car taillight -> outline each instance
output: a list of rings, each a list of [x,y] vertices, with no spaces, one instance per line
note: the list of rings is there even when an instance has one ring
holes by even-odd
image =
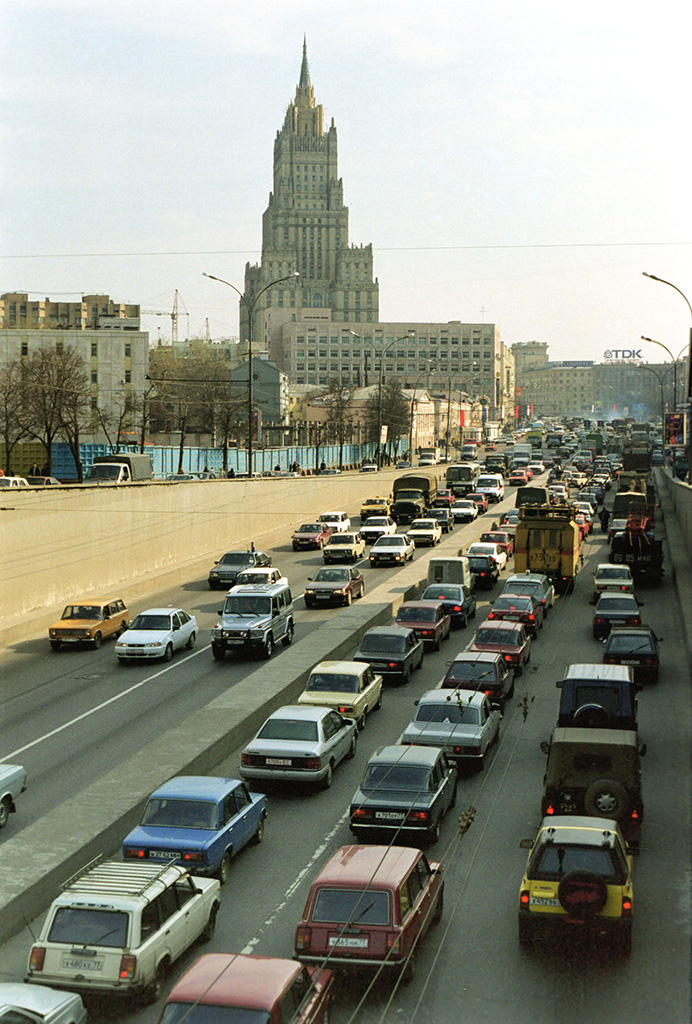
[[[481,752],[481,748],[479,744],[474,746],[467,746],[464,752],[470,756],[480,756]]]
[[[639,814],[636,808],[632,810],[631,815],[631,819],[635,821],[639,820]]]
[[[387,666],[387,667],[392,668],[396,668],[400,665],[399,664],[398,662],[389,662]]]
[[[505,655],[504,656],[504,660],[508,662],[511,661],[513,656],[508,654],[507,654]]]
[[[303,926],[299,926],[296,931],[295,944],[295,949],[305,949],[309,948],[311,941],[311,929]]]
[[[417,811],[413,810],[408,813],[406,820],[413,823],[427,823],[429,816],[429,811]]]
[[[628,897],[622,897],[622,915],[625,916],[631,914],[632,910],[632,900]]]
[[[486,689],[485,691],[484,689],[484,694],[487,696],[491,695],[492,691],[490,689]]]
[[[621,588],[622,591],[626,591],[626,589],[627,589],[625,585],[622,585]]]
[[[387,933],[386,938],[386,947],[388,951],[400,953],[401,949],[401,933],[397,932],[395,933]]]
[[[362,808],[357,808],[352,811],[351,816],[351,820],[369,820],[373,818],[373,811],[368,809]]]
[[[140,848],[129,848],[124,851],[124,855],[125,859],[141,859],[146,858],[147,854],[145,850]]]
[[[128,954],[121,957],[121,958],[118,976],[120,980],[131,980],[134,978],[136,966],[136,957],[132,955]]]
[[[34,946],[31,951],[29,965],[29,969],[32,971],[42,971],[44,966],[45,954],[46,951],[44,947]]]
[[[604,624],[606,620],[602,618],[596,617],[594,620],[594,624],[598,625],[602,625]]]
[[[259,765],[261,760],[258,755],[254,755],[250,753],[243,753],[241,756],[241,764],[247,766],[255,766]]]
[[[421,630],[421,635],[424,636],[430,636],[434,635],[434,631],[430,630]]]
[[[454,605],[451,610],[456,613],[460,613],[462,609],[461,610],[461,606],[457,605]]]
[[[645,665],[656,665],[656,658],[652,656],[646,656],[642,658],[641,663]]]
[[[494,619],[495,617],[495,613],[491,612],[488,615],[488,619]]]
[[[549,804],[546,809],[545,813],[547,814],[545,815],[554,815],[555,811],[555,810],[552,804]]]
[[[353,710],[352,706],[345,705],[341,705],[337,707],[338,712],[343,715],[353,713]]]
[[[629,624],[634,625],[638,624],[638,617],[631,617],[626,620],[628,625]]]
[[[322,766],[321,758],[317,757],[307,758],[305,764],[306,769],[311,770],[320,770]]]
[[[530,613],[528,617],[528,621],[534,621],[535,617],[533,613]]]
[[[529,891],[523,889],[520,893],[520,897],[519,899],[520,905],[524,906],[528,906],[530,901],[530,896]]]
[[[204,861],[204,854],[200,852],[184,852],[179,855],[179,859],[181,859],[185,862],[192,863],[200,863]]]
[[[605,655],[603,661],[606,664],[617,664],[617,663],[616,659],[612,656]]]

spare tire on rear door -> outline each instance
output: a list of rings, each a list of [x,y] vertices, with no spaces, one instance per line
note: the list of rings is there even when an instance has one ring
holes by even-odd
[[[573,719],[574,727],[597,728],[606,728],[610,726],[610,716],[607,710],[599,704],[589,703],[581,706],[574,712]]]
[[[593,782],[587,789],[584,796],[584,806],[586,814],[604,818],[619,819],[627,813],[629,803],[627,794],[623,786],[614,780],[604,779]]]
[[[607,887],[605,881],[597,874],[584,870],[574,870],[566,875],[560,882],[558,889],[558,899],[562,907],[570,917],[582,920],[596,916],[603,910],[607,900]]]

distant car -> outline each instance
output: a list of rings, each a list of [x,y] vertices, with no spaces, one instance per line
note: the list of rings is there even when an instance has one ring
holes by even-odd
[[[408,539],[413,541],[416,546],[434,546],[441,541],[442,533],[442,529],[440,524],[435,518],[419,518],[413,520],[407,531],[407,535]]]
[[[11,476],[0,477],[0,488],[27,488],[30,486],[26,478]]]
[[[475,520],[477,518],[479,511],[478,505],[472,500],[466,498],[464,499],[457,499],[452,506],[451,511],[455,521],[467,522]]]
[[[349,562],[355,562],[362,558],[365,552],[365,540],[357,530],[356,532],[341,532],[333,533],[327,544],[323,547],[322,554],[325,564],[344,561]]]
[[[466,553],[467,557],[487,555],[493,558],[496,562],[500,571],[504,570],[507,565],[507,555],[506,550],[496,543],[480,542],[476,542],[468,546]]]
[[[510,475],[509,480],[509,485],[519,487],[525,486],[529,480],[528,474],[523,470],[513,470]]]
[[[449,615],[445,613],[440,602],[436,601],[418,601],[403,602],[397,611],[396,623],[414,631],[418,637],[435,650],[439,650],[441,641],[449,638],[451,626],[451,620]]]
[[[272,561],[270,556],[259,550],[252,549],[227,552],[215,563],[208,576],[208,584],[210,589],[229,589],[235,581],[236,577],[243,569],[255,566],[270,566]]]
[[[416,714],[402,734],[400,743],[439,747],[454,761],[471,761],[482,769],[488,748],[498,740],[501,715],[498,704],[493,705],[483,691],[477,692],[466,690],[444,690],[437,688],[424,693],[418,701]]]
[[[351,801],[350,812],[350,829],[359,840],[372,835],[376,838],[383,834],[393,834],[395,839],[401,835],[413,839],[415,843],[438,841],[440,835],[442,818],[456,802],[457,768],[448,759],[442,748],[400,744],[382,747],[375,751],[366,765],[362,780]]]
[[[466,495],[467,500],[472,500],[478,506],[478,515],[488,511],[488,496],[479,492],[471,492]]]
[[[600,563],[593,575],[593,591],[592,602],[596,601],[601,593],[607,592],[620,593],[634,593],[634,581],[629,566],[621,564]]]
[[[310,673],[305,689],[298,699],[298,704],[316,705],[330,707],[338,711],[341,716],[355,720],[359,730],[364,729],[367,714],[378,709],[382,706],[383,677],[367,663],[352,661],[323,661],[316,665]]]
[[[413,978],[420,939],[442,917],[444,888],[442,863],[429,862],[422,851],[399,846],[351,845],[338,849],[322,867],[311,886],[303,913],[295,932],[294,955],[298,961],[317,964],[322,971],[325,962],[343,971],[381,970],[398,975],[405,982]],[[349,927],[353,921],[358,927]]]
[[[0,764],[0,830],[8,824],[9,815],[17,810],[16,803],[21,793],[25,791],[28,784],[26,771],[23,766],[16,764]]]
[[[497,531],[488,531],[481,534],[480,543],[494,543],[505,553],[508,559],[514,554],[514,539],[510,532],[505,530],[499,530]]]
[[[402,459],[398,461],[395,468],[399,470],[404,469],[410,469],[412,464],[409,460]]]
[[[545,467],[542,461],[532,461],[529,463],[529,467],[532,471],[534,476],[540,475],[545,471]]]
[[[547,618],[550,609],[554,603],[555,593],[554,586],[544,574],[526,572],[512,575],[506,581],[502,592],[519,595],[531,593],[542,606],[545,618]]]
[[[50,626],[48,632],[51,648],[56,651],[64,644],[89,644],[95,649],[99,649],[104,638],[120,636],[127,628],[129,623],[129,612],[123,600],[118,598],[110,597],[105,599],[101,598],[93,598],[66,605],[60,620]]]
[[[236,779],[205,776],[178,776],[169,780],[151,794],[144,809],[141,821],[124,839],[122,848],[123,860],[164,861],[173,859],[196,875],[214,875],[224,884],[230,874],[231,858],[249,843],[261,843],[267,811],[266,795],[248,792],[244,783]]]
[[[296,704],[282,707],[272,713],[242,752],[240,772],[243,779],[259,782],[279,782],[304,783],[322,788],[330,788],[334,770],[343,759],[354,757],[357,749],[357,724],[329,708]]]
[[[422,601],[435,600],[441,602],[443,611],[450,616],[452,627],[456,629],[465,628],[469,618],[474,618],[476,614],[476,597],[467,587],[461,584],[453,584],[443,583],[429,585],[421,595]]]
[[[594,613],[593,624],[593,638],[600,639],[607,637],[613,626],[641,626],[641,614],[636,598],[630,594],[615,594],[611,592],[605,592],[598,599]]]
[[[196,618],[180,608],[167,607],[149,609],[137,615],[127,630],[116,640],[115,651],[120,663],[129,660],[142,658],[146,659],[157,658],[170,661],[174,652],[184,647],[191,650],[195,643],[198,629]]]
[[[396,534],[397,526],[394,520],[389,516],[370,516],[361,527],[360,532],[363,539],[366,543],[372,543],[380,537]]]
[[[484,588],[490,590],[499,579],[500,569],[498,562],[492,555],[489,554],[469,555],[469,569],[473,576],[475,586],[479,589]]]
[[[453,531],[455,525],[455,521],[450,508],[442,507],[433,507],[427,511],[427,517],[436,519],[439,523],[443,533],[449,533]]]
[[[438,489],[438,490],[433,502],[433,507],[450,508],[454,504],[455,496],[452,490],[448,489]]]
[[[421,667],[424,655],[424,643],[413,631],[399,625],[373,627],[364,634],[353,660],[368,663],[383,679],[394,678],[408,684],[412,673]]]
[[[326,566],[319,569],[313,577],[309,577],[305,587],[304,600],[307,608],[334,603],[344,605],[350,605],[355,598],[362,597],[365,591],[365,582],[362,574],[358,568],[336,567]]]
[[[372,463],[366,463],[361,466],[359,472],[362,473],[374,473],[378,472],[378,468],[376,464]]]
[[[481,692],[495,701],[501,702],[514,696],[514,669],[499,653],[487,652],[463,651],[456,655],[439,685],[440,689],[460,689]]]
[[[614,518],[609,521],[608,530],[608,543],[612,545],[612,540],[616,533],[619,533],[625,530],[627,523],[627,518]]]
[[[304,549],[321,549],[328,541],[332,534],[332,529],[323,523],[305,523],[292,535],[292,546],[294,551]]]
[[[360,511],[360,517],[362,523],[372,516],[390,516],[391,512],[391,501],[389,497],[376,496],[367,499],[362,503]]]
[[[505,620],[521,622],[524,626],[528,635],[533,638],[537,636],[538,630],[542,628],[544,615],[542,606],[538,603],[532,595],[515,595],[503,593],[495,601],[488,615],[489,620]]]
[[[86,1024],[87,1012],[79,995],[75,993],[54,989],[41,985],[31,985],[10,982],[0,984],[0,1021],[4,1024]]]
[[[293,960],[242,953],[217,953],[200,956],[176,983],[168,996],[160,1018],[160,1024],[174,1024],[186,1020],[191,1024],[199,1024],[203,1021],[252,1022],[275,1024],[289,1020],[294,1010],[301,1015],[292,1019],[302,1024],[327,1024],[334,980],[334,972],[323,967],[305,967]]]
[[[253,567],[244,570],[238,574],[231,590],[241,586],[253,584],[264,584],[281,583],[288,584],[288,580],[277,567]]]
[[[346,512],[340,511],[322,513],[318,518],[318,521],[326,526],[331,528],[333,533],[341,533],[350,531],[351,527],[350,519]]]
[[[634,679],[637,683],[654,683],[658,681],[660,665],[659,639],[651,628],[645,625],[633,626],[612,626],[604,648],[603,663],[632,667]]]
[[[479,626],[469,651],[487,651],[501,654],[505,661],[514,668],[515,676],[521,675],[524,667],[530,662],[531,646],[531,641],[522,623],[493,620],[487,620]]]
[[[397,534],[380,537],[372,546],[369,556],[370,565],[374,567],[403,564],[408,560],[412,560],[415,552],[415,545],[406,535]]]
[[[55,477],[49,476],[29,476],[26,477],[27,482],[31,487],[52,486],[61,485],[61,481]]]

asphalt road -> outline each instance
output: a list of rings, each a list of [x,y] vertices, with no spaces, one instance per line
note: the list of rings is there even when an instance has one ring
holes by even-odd
[[[645,620],[663,637],[661,682],[639,694],[640,731],[649,748],[643,762],[645,818],[641,852],[635,866],[634,948],[628,961],[610,957],[604,949],[562,945],[526,953],[518,949],[515,906],[526,854],[518,841],[536,834],[545,759],[538,746],[554,726],[559,696],[554,684],[570,661],[601,661],[602,646],[591,638],[590,572],[605,555],[600,532],[584,546],[585,564],[573,595],[559,598],[534,646],[529,670],[517,681],[516,694],[503,719],[501,740],[482,773],[461,774],[456,810],[445,820],[441,839],[428,853],[446,869],[445,911],[440,925],[425,937],[414,982],[393,992],[392,982],[378,985],[369,994],[361,983],[340,986],[333,1016],[334,1024],[350,1021],[437,1024],[523,1022],[643,1022],[656,1018],[668,1024],[689,1021],[690,898],[689,894],[690,718],[689,681],[679,613],[671,583],[640,593]],[[240,854],[223,892],[217,931],[212,943],[190,951],[173,970],[177,978],[200,952],[244,951],[291,957],[294,931],[312,878],[333,850],[351,841],[345,814],[368,755],[380,744],[395,741],[413,713],[415,697],[437,683],[453,653],[471,641],[471,625],[425,659],[424,666],[408,687],[386,689],[382,710],[371,716],[360,738],[357,758],[339,766],[330,791],[311,794],[285,790],[272,793],[264,843]],[[33,782],[10,826],[14,831],[25,814],[39,814],[47,798],[29,796],[34,789],[60,785],[55,775],[71,773],[80,748],[86,758],[79,770],[85,785],[89,771],[110,768],[112,758],[132,753],[148,729],[165,730],[173,715],[207,701],[253,663],[217,666],[208,651],[172,661],[169,672],[132,692],[138,697],[118,701],[21,754]],[[42,653],[29,642],[4,691],[14,749],[157,672],[159,667],[119,670],[107,645],[97,652]],[[0,949],[0,980],[21,978],[31,940],[26,930]],[[281,551],[275,555],[297,594],[319,558]],[[192,582],[181,605],[192,608],[208,630],[219,598]],[[160,1010],[117,1007],[93,1006],[91,1020],[153,1022]],[[457,832],[458,815],[473,807],[474,821],[462,839]],[[239,750],[218,767],[218,774],[237,775]],[[297,634],[323,613],[302,611]],[[487,596],[481,591],[477,624],[500,586]],[[166,603],[179,601],[179,594],[168,594]]]

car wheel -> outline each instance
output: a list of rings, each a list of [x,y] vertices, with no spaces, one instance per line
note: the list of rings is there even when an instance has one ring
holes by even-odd
[[[411,680],[411,675],[412,669],[410,664],[404,671],[401,677],[401,685],[408,685]]]
[[[212,645],[212,653],[215,660],[219,661],[223,661],[225,657],[225,648],[218,646]]]
[[[363,582],[360,589],[359,596],[361,598],[364,596],[365,590],[364,582]]]
[[[377,710],[381,709],[382,705],[382,690],[381,690],[376,703],[375,704],[373,710]]]
[[[431,844],[438,842],[440,837],[441,826],[440,819],[438,819],[431,829],[428,830],[426,834],[426,841]]]
[[[521,677],[523,674],[523,665],[519,664],[517,664],[515,668],[514,674],[515,678]]]
[[[190,650],[194,647],[196,639],[196,633],[193,631],[190,635],[186,644],[186,649]]]
[[[152,983],[144,990],[144,1002],[148,1005],[155,1003],[161,997],[165,985],[167,970],[167,961],[162,961],[158,966]]]
[[[264,834],[265,824],[265,816],[266,815],[262,814],[259,821],[257,828],[253,836],[251,841],[254,845],[258,845],[262,842]]]
[[[362,732],[364,730],[366,721],[366,712],[359,718],[361,719],[356,720],[357,730]]]
[[[440,651],[441,641],[439,637],[437,637],[433,643],[431,648],[435,651]]]
[[[452,795],[449,806],[449,810],[453,809],[456,805],[457,801],[457,786],[456,780],[452,789]]]
[[[5,797],[0,803],[0,830],[7,824],[10,812],[10,801],[9,797]]]
[[[604,817],[618,819],[627,813],[629,801],[624,787],[614,780],[603,779],[593,782],[584,793],[584,806],[586,814],[598,817]]]
[[[417,954],[415,948],[410,954],[408,959],[402,969],[401,974],[401,979],[404,984],[407,984],[411,982],[415,976],[417,964]]]
[[[222,885],[224,885],[230,875],[231,865],[231,850],[229,849],[224,854],[217,870],[216,875]]]
[[[50,643],[52,650],[56,651],[60,649],[61,645],[61,641],[59,640],[51,640]]]
[[[350,606],[352,603],[352,594],[351,590],[348,590],[347,593],[345,601],[346,606]]]
[[[330,761],[328,766],[327,773],[321,781],[320,786],[321,789],[325,790],[330,788],[332,784],[333,778],[333,763],[334,762]]]
[[[352,759],[355,757],[357,749],[357,732],[354,732],[352,738],[350,746],[346,756],[347,759]]]
[[[172,643],[168,643],[163,656],[163,660],[166,662],[170,662],[173,654],[173,648]]]
[[[269,660],[272,655],[274,647],[273,638],[271,633],[269,633],[266,638],[265,642],[260,650],[260,657],[264,660]]]
[[[102,642],[102,635],[100,631],[97,631],[94,636],[93,641],[93,645],[94,649],[98,650],[101,646]]]
[[[288,627],[287,625],[286,633],[282,640],[282,644],[287,647],[290,646],[294,638],[294,627],[292,622],[289,622]]]
[[[211,941],[215,932],[218,907],[214,905],[211,910],[205,927],[200,936],[200,941],[204,943]]]

